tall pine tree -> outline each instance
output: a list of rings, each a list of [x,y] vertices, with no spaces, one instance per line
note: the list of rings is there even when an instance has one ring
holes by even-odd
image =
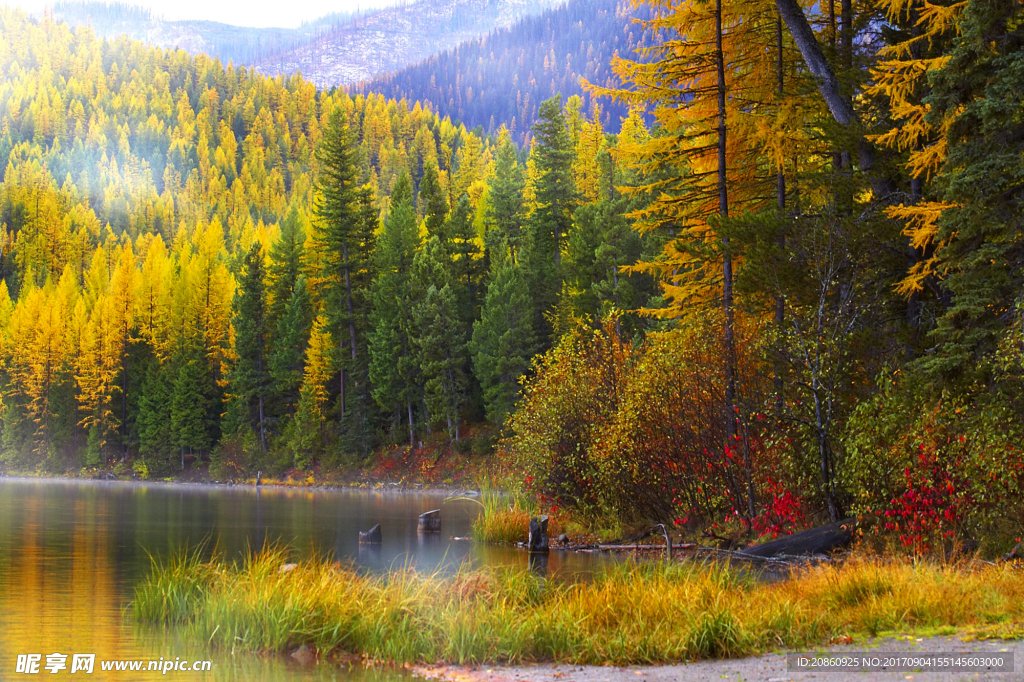
[[[364,394],[370,390],[366,377],[365,323],[368,311],[364,294],[369,278],[369,257],[373,247],[373,237],[376,226],[375,215],[366,209],[372,204],[372,197],[360,178],[361,159],[356,138],[343,111],[336,107],[329,115],[323,138],[315,154],[321,167],[317,183],[318,197],[315,208],[319,262],[324,271],[321,295],[329,323],[329,331],[339,346],[338,406],[342,422],[351,426],[352,420],[346,418],[347,393]],[[361,432],[366,413],[355,418],[357,428]]]
[[[542,103],[534,126],[535,144],[532,153],[537,173],[534,189],[536,205],[528,225],[528,237],[524,255],[527,279],[534,296],[534,328],[544,349],[552,343],[554,330],[551,317],[562,288],[562,270],[561,257],[564,244],[572,225],[572,217],[578,202],[573,176],[574,148],[559,95]]]
[[[467,356],[467,339],[459,314],[457,297],[453,289],[450,255],[437,236],[428,238],[421,252],[416,255],[414,269],[419,287],[425,291],[424,298],[414,307],[413,314],[426,409],[429,421],[442,421],[446,424],[449,437],[460,440],[460,423],[469,387],[466,374]]]
[[[269,331],[265,285],[265,270],[261,244],[254,242],[244,259],[233,304],[233,325],[235,332],[235,357],[229,376],[232,393],[231,411],[238,421],[237,427],[251,428],[258,436],[262,453],[267,454],[268,401],[272,379],[268,368],[267,353]]]
[[[412,274],[413,261],[419,246],[419,230],[413,209],[411,181],[407,175],[402,175],[397,182],[391,198],[391,207],[376,245],[374,256],[375,278],[372,285],[372,300],[369,377],[374,387],[373,396],[379,406],[399,422],[405,417],[408,427],[410,447],[415,445],[415,422],[414,411],[421,399],[419,364],[414,345],[413,320],[414,296],[416,289]]]
[[[520,379],[528,369],[535,345],[533,330],[533,308],[527,283],[518,264],[513,261],[509,248],[503,241],[492,248],[490,280],[480,319],[474,324],[471,349],[473,356],[474,372],[482,388],[487,419],[495,423],[502,424],[520,396]]]

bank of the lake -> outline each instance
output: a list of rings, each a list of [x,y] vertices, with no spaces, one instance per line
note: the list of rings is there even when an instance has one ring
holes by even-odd
[[[730,659],[719,659],[653,666],[584,666],[548,663],[508,666],[481,665],[477,666],[418,666],[414,668],[419,676],[444,682],[703,682],[709,680],[776,680],[780,682],[810,678],[820,682],[849,682],[869,679],[873,682],[904,682],[909,679],[919,679],[917,671],[903,669],[866,672],[850,670],[838,670],[795,673],[788,668],[786,651],[779,650],[764,654]],[[860,639],[854,642],[813,648],[813,652],[845,657],[857,652],[866,652],[871,656],[883,657],[889,654],[920,658],[938,652],[962,656],[979,655],[985,658],[1006,659],[1012,655],[1016,667],[1014,671],[962,671],[928,672],[926,679],[930,682],[991,682],[1020,679],[1020,661],[1024,660],[1024,640],[991,639],[982,641],[967,637],[934,635],[921,637],[901,636]]]
[[[973,563],[949,565],[911,559],[853,556],[841,562],[796,568],[788,580],[768,582],[722,564],[647,561],[610,565],[586,581],[549,581],[522,570],[483,567],[446,574],[400,570],[377,576],[366,576],[324,559],[311,558],[286,567],[287,554],[275,549],[236,563],[182,556],[157,567],[136,591],[132,613],[141,621],[174,626],[186,638],[230,648],[286,653],[303,645],[328,658],[341,652],[393,663],[440,662],[469,663],[551,661],[597,665],[649,664],[749,655],[786,647],[806,647],[885,633],[970,632],[980,636],[1019,637],[1024,631],[1024,582],[1016,566]]]

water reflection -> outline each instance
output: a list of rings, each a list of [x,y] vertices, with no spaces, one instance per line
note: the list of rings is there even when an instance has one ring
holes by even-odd
[[[159,560],[180,549],[197,547],[207,540],[206,552],[216,550],[234,560],[267,543],[281,543],[293,549],[296,560],[314,553],[356,565],[361,571],[378,572],[410,565],[425,571],[454,570],[464,562],[524,568],[533,565],[522,550],[449,540],[453,536],[468,536],[479,505],[467,500],[446,500],[443,495],[363,491],[339,492],[283,489],[0,479],[0,680],[13,675],[17,654],[96,653],[98,662],[92,679],[105,679],[98,661],[114,659],[212,659],[215,668],[205,679],[255,680],[299,679],[392,680],[402,676],[394,671],[351,672],[327,665],[301,666],[287,658],[211,652],[176,638],[175,634],[141,630],[122,617],[135,585],[151,568],[151,555]],[[552,553],[543,566],[548,576],[588,573],[600,560],[588,555]],[[442,508],[442,533],[417,533],[417,517],[422,511]],[[358,545],[358,532],[380,522],[384,541],[379,545]],[[174,674],[132,673],[131,679],[173,679]],[[193,680],[205,678],[197,673],[176,673]],[[127,679],[124,673],[107,673],[113,679]]]
[[[529,566],[531,571],[541,577],[547,577],[549,555],[546,553],[529,553]]]

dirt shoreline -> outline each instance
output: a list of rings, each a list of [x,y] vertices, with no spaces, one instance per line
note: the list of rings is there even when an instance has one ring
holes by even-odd
[[[1021,680],[1024,672],[1024,640],[1000,640],[966,641],[957,636],[933,636],[929,637],[890,637],[861,642],[796,651],[803,652],[836,653],[869,652],[873,655],[889,653],[955,653],[1014,654],[1014,672],[972,671],[944,672],[889,671],[879,672],[788,672],[785,651],[753,657],[656,666],[583,666],[552,663],[516,666],[442,666],[413,668],[414,674],[424,678],[446,682],[703,682],[707,681],[782,682],[812,680],[824,682],[863,681],[891,682],[909,680],[923,680],[940,682]]]

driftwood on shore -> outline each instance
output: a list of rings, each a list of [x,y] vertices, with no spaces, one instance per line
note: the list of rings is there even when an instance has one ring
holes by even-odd
[[[740,550],[724,549],[700,546],[694,543],[670,544],[597,544],[565,548],[580,551],[650,551],[679,552],[685,554],[702,554],[759,563],[788,565],[826,557],[836,550],[846,547],[852,542],[855,519],[851,518],[804,531]]]
[[[841,521],[785,536],[776,540],[740,550],[738,554],[768,558],[783,556],[800,556],[829,555],[832,551],[848,546],[852,541],[856,519],[850,518]]]

